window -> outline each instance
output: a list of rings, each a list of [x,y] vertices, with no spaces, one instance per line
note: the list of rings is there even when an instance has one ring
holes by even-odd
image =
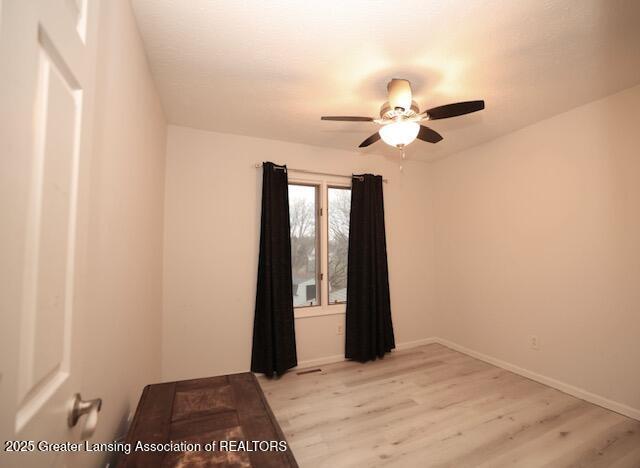
[[[349,233],[351,190],[345,187],[330,187],[327,188],[328,240],[328,296],[330,304],[337,303],[346,302],[347,272]]]
[[[289,184],[288,191],[289,196],[290,230],[292,257],[293,297],[294,307],[314,306],[319,305],[320,273],[319,264],[317,260],[319,248],[318,196],[319,186],[295,184]]]
[[[324,182],[298,182],[294,181],[289,184],[290,231],[292,255],[293,301],[295,308],[322,306],[319,313],[339,313],[340,309],[330,309],[334,312],[327,312],[326,305],[344,304],[346,300],[347,270],[350,200],[351,192],[349,187],[328,184]],[[306,312],[303,315],[314,315],[318,313]],[[322,210],[325,205],[328,210]]]

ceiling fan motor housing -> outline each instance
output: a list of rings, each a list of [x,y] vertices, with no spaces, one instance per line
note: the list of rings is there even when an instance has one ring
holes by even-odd
[[[409,110],[413,101],[412,100],[412,92],[410,82],[405,79],[394,78],[387,84],[388,98],[391,107],[401,112]]]
[[[406,110],[402,110],[402,108],[392,108],[390,103],[387,100],[382,106],[380,110],[380,117],[385,120],[391,120],[399,116],[408,118],[416,116],[419,112],[419,107],[415,101],[411,101],[411,105],[410,109]]]

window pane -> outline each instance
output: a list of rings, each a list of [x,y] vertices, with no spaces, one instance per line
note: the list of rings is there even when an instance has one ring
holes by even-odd
[[[290,227],[292,255],[293,297],[294,307],[319,305],[319,291],[317,255],[316,248],[318,244],[317,235],[317,211],[316,198],[317,187],[289,184],[289,193]]]
[[[351,191],[347,188],[342,188],[328,187],[328,271],[329,303],[342,302],[346,302],[347,272],[349,227]]]

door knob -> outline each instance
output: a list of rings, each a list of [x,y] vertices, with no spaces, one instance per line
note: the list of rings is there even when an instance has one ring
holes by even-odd
[[[77,392],[73,398],[71,408],[68,417],[68,423],[69,427],[74,427],[77,423],[81,416],[86,414],[95,415],[94,418],[97,417],[97,412],[101,411],[102,400],[99,398],[88,400],[82,400],[81,395]]]

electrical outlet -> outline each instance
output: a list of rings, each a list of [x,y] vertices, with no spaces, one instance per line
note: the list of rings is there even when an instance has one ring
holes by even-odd
[[[536,335],[532,335],[530,338],[530,348],[534,350],[538,350],[540,349],[540,345],[538,337]]]
[[[342,325],[338,325],[337,330],[337,335],[343,335],[344,333],[344,326]]]

